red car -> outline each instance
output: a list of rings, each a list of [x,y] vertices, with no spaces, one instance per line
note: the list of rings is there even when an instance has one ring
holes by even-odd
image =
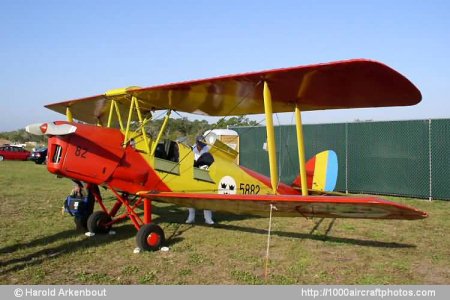
[[[6,145],[0,147],[0,161],[5,160],[27,160],[31,153],[21,147],[8,145]]]

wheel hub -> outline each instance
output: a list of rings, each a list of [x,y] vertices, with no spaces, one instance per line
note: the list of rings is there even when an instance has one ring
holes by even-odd
[[[147,242],[149,246],[157,246],[160,242],[160,236],[156,233],[150,233],[147,238]]]

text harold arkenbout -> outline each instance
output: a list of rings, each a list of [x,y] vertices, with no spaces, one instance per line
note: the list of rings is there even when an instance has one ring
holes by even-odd
[[[100,289],[84,287],[86,288],[73,288],[69,287],[51,288],[45,288],[27,287],[25,288],[16,288],[14,291],[14,295],[16,298],[29,297],[106,297],[107,295],[106,288]]]

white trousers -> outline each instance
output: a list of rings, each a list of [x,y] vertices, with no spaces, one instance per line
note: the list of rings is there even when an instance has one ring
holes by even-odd
[[[204,210],[204,215],[205,223],[209,224],[213,224],[214,222],[212,219],[212,212],[209,210]],[[186,223],[193,223],[195,220],[195,214],[196,210],[193,208],[188,208],[189,213]]]

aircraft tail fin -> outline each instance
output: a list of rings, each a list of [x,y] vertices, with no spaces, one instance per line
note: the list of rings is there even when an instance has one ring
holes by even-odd
[[[338,163],[337,156],[335,152],[331,150],[327,150],[317,154],[313,157],[306,163],[307,183],[308,189],[318,191],[330,192],[334,190],[336,186],[337,181],[338,169]],[[301,187],[301,180],[300,175],[295,178],[291,186],[297,187]]]

